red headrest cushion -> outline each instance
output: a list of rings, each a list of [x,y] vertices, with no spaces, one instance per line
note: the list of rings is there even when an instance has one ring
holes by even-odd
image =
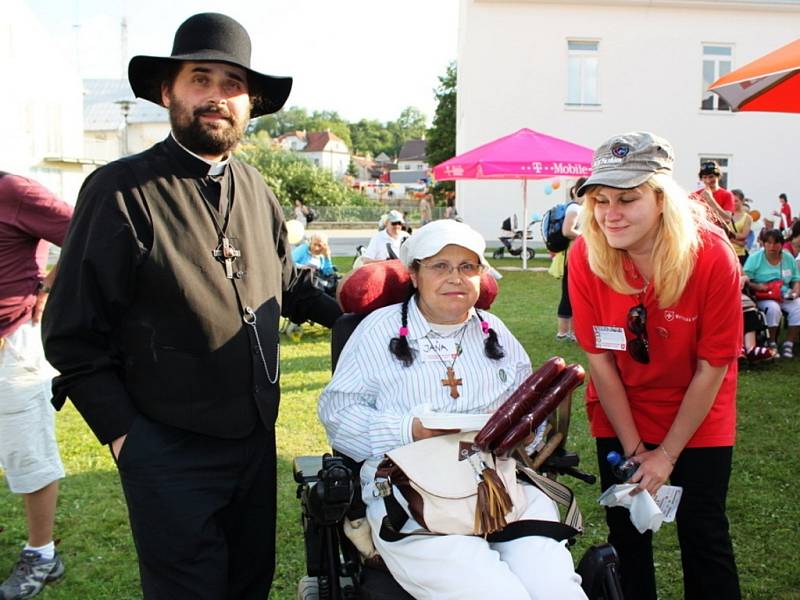
[[[368,313],[385,306],[402,302],[410,295],[412,284],[409,274],[399,259],[366,264],[357,269],[340,282],[338,290],[339,303],[345,313]],[[487,273],[481,275],[480,294],[475,306],[480,309],[489,310],[499,291],[496,280]]]

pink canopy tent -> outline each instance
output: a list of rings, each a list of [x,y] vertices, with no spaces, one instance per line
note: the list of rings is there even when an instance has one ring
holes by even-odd
[[[544,179],[562,177],[578,177],[590,175],[593,151],[586,147],[524,128],[452,158],[435,166],[432,170],[435,180],[490,179],[521,179],[523,183],[523,269],[527,269],[527,180],[532,179]]]

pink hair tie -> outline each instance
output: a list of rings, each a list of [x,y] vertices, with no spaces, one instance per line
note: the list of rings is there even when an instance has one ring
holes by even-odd
[[[409,331],[408,328],[409,327],[403,326],[399,329],[399,335],[400,337],[404,337],[408,336]]]
[[[487,335],[490,327],[488,322],[482,319],[481,323],[481,327],[484,335]]]

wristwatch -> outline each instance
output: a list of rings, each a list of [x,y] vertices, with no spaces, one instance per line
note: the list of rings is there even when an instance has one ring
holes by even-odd
[[[44,280],[43,280],[38,283],[37,289],[37,293],[48,293],[51,291],[51,287],[45,284]]]

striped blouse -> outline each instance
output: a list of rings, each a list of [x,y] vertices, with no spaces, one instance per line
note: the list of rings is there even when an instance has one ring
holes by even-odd
[[[489,359],[484,352],[484,335],[474,310],[470,313],[463,336],[460,328],[449,336],[461,341],[462,352],[453,365],[456,376],[462,380],[457,399],[450,398],[450,387],[441,384],[452,359],[444,361],[437,356],[425,360],[420,350],[422,344],[440,337],[425,319],[412,298],[408,311],[408,341],[416,360],[407,368],[388,349],[390,339],[397,336],[401,323],[401,305],[392,305],[373,312],[360,323],[343,350],[333,377],[320,396],[318,411],[332,447],[358,461],[368,460],[361,472],[365,498],[377,465],[385,452],[412,442],[411,429],[414,412],[426,404],[431,411],[455,413],[490,413],[510,395],[532,371],[530,361],[522,346],[498,318],[482,310],[481,314],[497,333],[506,356],[498,360]]]

